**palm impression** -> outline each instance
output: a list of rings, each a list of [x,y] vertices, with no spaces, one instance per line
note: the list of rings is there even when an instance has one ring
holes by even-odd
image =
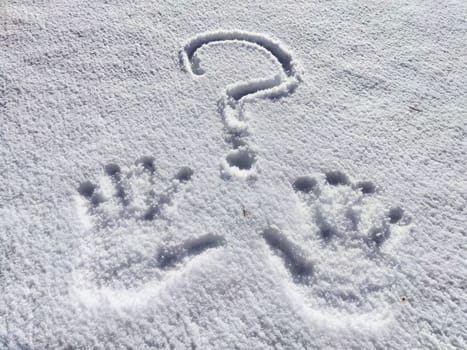
[[[368,181],[352,183],[343,172],[333,171],[321,176],[303,176],[296,178],[292,185],[297,197],[299,209],[306,218],[308,229],[301,233],[285,232],[274,226],[267,227],[262,233],[263,238],[273,253],[273,259],[278,269],[284,274],[303,298],[305,303],[316,309],[338,315],[363,315],[376,312],[393,301],[398,295],[391,296],[390,290],[396,281],[396,276],[391,255],[396,243],[408,230],[409,219],[401,207],[387,208],[378,198],[378,191],[375,185]]]
[[[78,202],[82,218],[88,228],[83,241],[75,275],[77,283],[87,296],[104,292],[111,296],[118,292],[138,292],[149,286],[158,289],[171,272],[182,271],[186,265],[196,257],[205,254],[210,248],[217,248],[225,243],[222,237],[210,234],[186,238],[176,241],[168,234],[170,210],[176,210],[177,203],[183,200],[190,188],[191,179],[194,172],[188,167],[182,167],[171,179],[165,179],[158,174],[153,157],[142,157],[134,165],[124,170],[116,164],[109,164],[104,167],[104,174],[95,185],[92,181],[85,181],[80,184]]]

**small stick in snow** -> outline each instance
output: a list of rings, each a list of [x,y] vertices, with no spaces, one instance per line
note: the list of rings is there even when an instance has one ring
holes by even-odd
[[[247,212],[244,206],[242,204],[242,212],[243,218],[246,218],[247,216]]]
[[[411,106],[409,106],[409,108],[411,111],[422,112],[422,110],[418,108]]]

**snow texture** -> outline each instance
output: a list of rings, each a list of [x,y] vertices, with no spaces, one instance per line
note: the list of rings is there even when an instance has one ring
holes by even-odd
[[[10,0],[0,3],[0,322],[0,349],[459,349],[467,347],[466,135],[467,113],[467,3],[463,1],[267,1],[251,2],[203,1],[54,1]]]

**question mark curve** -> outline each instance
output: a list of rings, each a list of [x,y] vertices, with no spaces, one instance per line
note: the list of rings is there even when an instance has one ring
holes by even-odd
[[[231,144],[233,148],[222,163],[223,173],[225,177],[235,176],[243,178],[254,178],[255,171],[253,167],[256,161],[255,153],[248,147],[244,139],[248,135],[247,126],[243,117],[243,106],[245,102],[258,98],[267,98],[272,99],[286,96],[293,92],[301,81],[301,69],[291,54],[281,43],[262,34],[236,30],[230,31],[223,30],[199,34],[187,41],[180,52],[180,62],[183,68],[196,78],[204,74],[204,70],[200,66],[199,60],[195,55],[198,49],[205,45],[215,42],[245,42],[256,45],[270,53],[281,65],[284,74],[278,74],[272,78],[251,80],[228,85],[219,103],[219,111],[222,115],[227,133],[226,140]]]

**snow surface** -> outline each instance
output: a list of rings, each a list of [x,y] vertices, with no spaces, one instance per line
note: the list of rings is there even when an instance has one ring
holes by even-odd
[[[467,3],[463,1],[234,1],[58,1],[6,0],[0,4],[0,284],[0,349],[464,349],[467,343],[466,138],[467,108]]]

